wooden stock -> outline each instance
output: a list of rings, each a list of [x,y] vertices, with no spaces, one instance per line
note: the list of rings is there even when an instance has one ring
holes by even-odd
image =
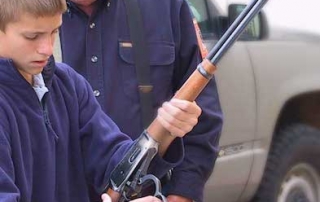
[[[189,78],[177,92],[174,96],[174,98],[182,99],[183,100],[194,101],[204,88],[208,84],[209,80],[200,74],[198,70],[195,70]],[[173,141],[175,137],[170,135],[170,134],[160,123],[156,118],[149,126],[147,129],[147,131],[152,138],[164,145],[169,145]],[[216,69],[216,66],[212,64],[209,60],[205,59],[201,63],[203,67],[209,74],[213,75]],[[106,193],[112,198],[112,202],[118,202],[121,196],[121,194],[112,190],[110,187]],[[163,156],[167,148],[163,148],[159,149],[159,155]]]
[[[194,101],[202,91],[207,84],[208,84],[209,80],[200,74],[198,70],[195,70],[193,73],[183,85],[176,93],[173,98],[183,99],[182,100]],[[201,64],[208,74],[213,75],[216,69],[216,66],[212,64],[209,60],[205,59],[204,59]]]

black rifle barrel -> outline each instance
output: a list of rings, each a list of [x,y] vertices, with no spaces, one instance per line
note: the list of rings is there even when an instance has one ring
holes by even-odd
[[[229,48],[238,38],[243,31],[250,22],[262,8],[264,5],[268,0],[254,0],[249,4],[245,7],[245,8],[231,25],[213,48],[208,54],[206,58],[207,59],[214,65],[217,65],[220,59]]]

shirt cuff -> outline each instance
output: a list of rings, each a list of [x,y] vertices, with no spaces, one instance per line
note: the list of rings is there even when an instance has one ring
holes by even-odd
[[[153,173],[156,177],[161,178],[171,169],[175,167],[181,163],[184,158],[184,148],[182,138],[175,138],[175,139],[171,144],[163,157],[160,157],[158,153],[153,159],[150,165],[149,169],[149,173]]]
[[[205,184],[205,180],[195,173],[185,172],[175,173],[173,169],[173,175],[172,173],[171,180],[165,186],[166,191],[166,195],[177,195],[191,199],[196,202],[202,202],[203,200],[203,192]]]

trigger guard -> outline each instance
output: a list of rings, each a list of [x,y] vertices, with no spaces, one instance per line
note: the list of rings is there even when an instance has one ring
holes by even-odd
[[[141,178],[140,177],[139,184],[141,185],[147,181],[153,181],[153,182],[155,185],[155,192],[153,196],[158,198],[162,200],[163,202],[167,202],[167,199],[166,198],[162,193],[161,183],[159,179],[153,175],[149,174],[147,175],[146,175]]]

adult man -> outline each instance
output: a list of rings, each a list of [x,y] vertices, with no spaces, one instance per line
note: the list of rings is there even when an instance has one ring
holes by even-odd
[[[108,182],[111,172],[122,158],[124,154],[133,143],[131,139],[122,133],[106,114],[102,111],[93,94],[90,86],[85,79],[68,66],[60,63],[55,63],[52,57],[54,39],[62,22],[62,14],[66,9],[66,2],[62,0],[1,0],[0,9],[0,202],[57,202],[89,202],[88,184],[101,194]],[[159,109],[158,119],[174,136],[181,137],[196,124],[201,111],[196,104],[179,100],[172,100]],[[169,135],[155,138],[159,144],[159,148],[164,151],[169,148],[167,155],[163,158],[159,158],[152,170],[160,176],[173,166],[177,165],[181,159],[176,155],[170,154],[170,150],[178,149],[183,154],[182,141],[178,138],[169,144],[173,137]],[[184,122],[185,117],[193,121]],[[153,197],[143,200],[151,202]],[[171,114],[172,109],[177,112]]]
[[[139,133],[143,130],[139,97],[137,76],[135,72],[134,60],[124,1],[120,0],[68,0],[68,10],[63,17],[63,24],[60,31],[60,36],[63,61],[72,66],[87,79],[93,88],[97,99],[103,109],[117,124],[121,130],[135,139]],[[153,88],[153,109],[157,109],[164,101],[169,99],[194,70],[197,65],[201,60],[194,28],[188,5],[184,0],[138,0],[140,7],[148,49],[151,73],[150,77]],[[166,186],[169,201],[202,201],[204,184],[211,173],[216,158],[218,142],[222,124],[222,117],[214,78],[196,101],[202,110],[199,123],[191,133],[184,140],[186,154],[183,163],[174,169],[171,180]],[[106,96],[110,94],[114,96]]]

